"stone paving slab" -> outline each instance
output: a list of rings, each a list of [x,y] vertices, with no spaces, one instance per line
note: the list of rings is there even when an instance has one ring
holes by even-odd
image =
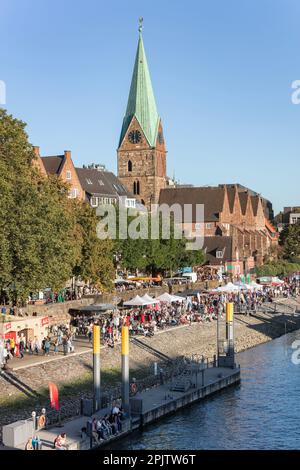
[[[166,403],[171,401],[175,398],[179,398],[182,396],[186,395],[186,392],[176,391],[170,390],[171,382],[167,382],[167,383],[158,387],[155,387],[137,394],[135,397],[143,399],[143,412],[148,412],[156,406],[160,406],[162,403]],[[220,380],[219,374],[222,374],[222,378],[228,377],[233,374],[233,369],[229,368],[209,368],[205,369],[204,376],[204,386],[210,385],[210,384]],[[200,372],[198,376],[199,388],[202,381],[202,376]]]
[[[53,445],[54,440],[58,435],[62,433],[66,433],[67,439],[67,444],[70,449],[76,449],[78,444],[81,440],[81,429],[86,426],[87,422],[95,417],[96,418],[101,418],[105,415],[110,413],[111,408],[105,408],[100,411],[92,415],[91,417],[87,416],[83,416],[73,419],[62,424],[61,426],[51,427],[51,429],[44,429],[35,433],[39,437],[42,442],[42,450],[54,450]],[[24,451],[26,443],[22,443],[22,444],[15,448]]]

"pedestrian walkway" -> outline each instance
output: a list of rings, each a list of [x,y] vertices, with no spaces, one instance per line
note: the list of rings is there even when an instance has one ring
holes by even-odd
[[[87,450],[91,448],[91,444],[95,447],[95,442],[91,443],[91,439],[86,434],[81,431],[83,428],[87,429],[87,422],[94,419],[101,420],[105,415],[109,415],[111,411],[111,408],[106,407],[93,414],[91,417],[83,416],[68,421],[59,426],[51,427],[51,429],[45,429],[35,432],[34,435],[40,439],[42,446],[42,450],[55,450],[54,443],[55,438],[60,434],[65,433],[67,440],[67,450]],[[117,434],[112,436],[109,438],[101,440],[101,443],[105,443],[106,445],[117,438],[126,434],[130,427],[129,419],[122,420],[122,431]],[[19,450],[25,450],[26,441],[15,448]]]
[[[75,351],[64,355],[62,346],[60,346],[58,353],[50,352],[50,356],[46,356],[42,353],[38,354],[39,355],[33,354],[31,355],[27,352],[22,360],[20,357],[15,357],[9,360],[8,365],[9,368],[14,371],[19,370],[33,366],[43,364],[54,361],[61,360],[65,359],[71,356],[74,356],[90,352],[92,351],[92,346],[87,339],[83,338],[78,338],[73,341]]]
[[[67,358],[92,352],[92,345],[87,338],[80,337],[73,340],[75,351],[64,355],[62,348],[61,346],[57,355],[52,352],[51,351],[49,357],[42,354],[37,355],[35,354],[30,355],[26,352],[23,359],[16,357],[8,361],[8,366],[11,370],[15,371],[38,365],[44,364],[55,361],[62,360]],[[184,328],[195,325],[193,324],[191,325],[184,325],[174,326],[156,332],[155,336],[169,332],[172,330]],[[108,347],[102,344],[101,349]],[[137,338],[140,339],[145,338],[142,335]],[[121,344],[121,341],[115,343],[117,344]]]

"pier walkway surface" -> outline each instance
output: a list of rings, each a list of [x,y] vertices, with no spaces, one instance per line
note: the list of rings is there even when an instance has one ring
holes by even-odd
[[[174,382],[170,381],[158,386],[145,390],[140,393],[136,394],[133,400],[137,402],[141,401],[142,405],[139,412],[132,414],[132,420],[128,419],[122,422],[122,431],[118,434],[109,439],[103,440],[97,444],[94,442],[92,447],[99,447],[108,446],[111,442],[126,436],[131,432],[171,413],[187,405],[209,396],[222,389],[239,382],[240,378],[240,372],[239,368],[212,367],[203,370],[194,375],[194,383],[185,391],[177,391],[171,390]],[[91,438],[81,436],[81,429],[87,426],[87,422],[91,420],[95,417],[98,418],[110,413],[111,409],[105,408],[90,417],[83,416],[66,422],[60,427],[57,426],[50,429],[44,429],[33,433],[38,436],[42,444],[42,450],[54,450],[53,442],[57,435],[62,433],[66,433],[68,450],[87,450],[91,448]],[[14,449],[25,450],[26,442],[16,446]]]

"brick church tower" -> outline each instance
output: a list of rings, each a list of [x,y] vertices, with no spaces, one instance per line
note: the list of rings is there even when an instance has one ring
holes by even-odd
[[[140,24],[138,46],[126,111],[121,132],[118,150],[118,176],[122,183],[143,203],[149,208],[151,204],[158,203],[160,190],[166,187],[166,151],[161,120],[157,111],[153,90],[142,38],[142,27]]]

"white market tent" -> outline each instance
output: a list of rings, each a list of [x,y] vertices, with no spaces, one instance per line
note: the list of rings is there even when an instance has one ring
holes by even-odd
[[[149,305],[149,301],[147,301],[141,297],[137,295],[132,299],[123,303],[124,306],[144,306]]]
[[[234,284],[234,285],[238,287],[241,290],[253,290],[253,286],[249,284],[244,283],[240,281],[239,281]]]
[[[135,284],[135,282],[133,281],[127,280],[122,278],[118,278],[114,280],[114,283],[117,284]]]
[[[161,295],[156,299],[162,302],[172,303],[173,302],[182,302],[184,300],[183,297],[176,296],[174,295],[170,295],[169,293],[165,292],[165,293]]]
[[[217,288],[217,292],[236,292],[240,290],[240,288],[232,283],[230,282],[224,286]]]
[[[254,281],[253,280],[250,284],[250,285],[253,289],[257,289],[259,290],[263,289],[263,286],[262,285],[257,283]]]
[[[172,301],[177,302],[183,302],[184,300],[184,298],[179,296],[173,295],[172,294],[172,298],[175,299]]]
[[[147,305],[154,304],[158,304],[159,302],[159,300],[153,298],[147,294],[140,298],[147,302]]]

